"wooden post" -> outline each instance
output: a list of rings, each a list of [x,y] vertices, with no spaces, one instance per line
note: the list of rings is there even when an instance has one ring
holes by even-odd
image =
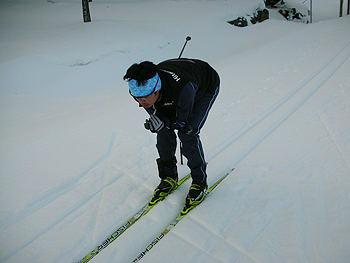
[[[339,17],[342,17],[343,9],[343,0],[340,0],[340,8]]]
[[[313,13],[312,8],[312,0],[310,0],[310,23],[312,23],[312,17]]]
[[[91,18],[89,8],[89,2],[91,1],[87,0],[82,0],[83,16],[83,18],[85,23],[90,22],[91,22]]]

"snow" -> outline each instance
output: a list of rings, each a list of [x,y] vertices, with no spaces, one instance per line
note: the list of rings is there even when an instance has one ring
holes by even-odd
[[[289,22],[270,9],[270,20],[243,28],[232,26],[226,22],[262,6],[261,0],[174,1],[146,0],[130,1],[94,0],[90,5],[92,23],[82,23],[81,0],[50,1],[1,0],[0,5],[0,201],[0,262],[77,262],[117,229],[149,200],[158,182],[156,163],[155,136],[142,128],[147,115],[129,96],[127,85],[122,78],[131,64],[146,60],[157,63],[178,56],[187,36],[192,37],[182,56],[206,60],[220,73],[221,91],[201,134],[208,164],[209,185],[233,167],[237,168],[207,199],[176,226],[143,258],[141,262],[348,262],[350,255],[350,58],[350,16],[338,17],[339,4],[329,0],[313,1],[313,24]],[[189,187],[189,181],[156,207],[90,262],[130,262],[179,214]],[[181,177],[189,172],[185,165],[178,168]],[[302,4],[303,0],[291,0],[286,3]]]

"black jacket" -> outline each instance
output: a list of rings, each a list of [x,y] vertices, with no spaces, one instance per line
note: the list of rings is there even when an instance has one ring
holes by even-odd
[[[183,58],[179,59],[172,59],[162,62],[157,65],[159,74],[162,84],[160,96],[153,109],[146,109],[151,114],[153,114],[155,108],[157,111],[157,115],[163,119],[167,118],[173,123],[177,121],[183,122],[187,122],[191,115],[188,111],[192,110],[191,104],[192,105],[201,98],[204,93],[207,92],[214,91],[219,85],[220,80],[217,72],[206,62],[200,60]],[[196,88],[195,94],[188,94],[188,89],[184,88],[185,86],[190,84]],[[180,97],[182,101],[178,101]]]

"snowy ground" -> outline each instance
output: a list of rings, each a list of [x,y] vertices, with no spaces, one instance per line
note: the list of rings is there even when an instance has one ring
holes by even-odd
[[[265,262],[350,262],[350,242],[350,16],[338,18],[339,1],[324,0],[314,1],[313,24],[288,22],[275,12],[270,13],[271,19],[259,24],[243,28],[234,27],[226,22],[251,11],[262,4],[262,0],[172,1],[151,0],[137,1],[95,0],[89,4],[93,23],[83,24],[80,0],[51,1],[41,0],[0,0],[0,262],[12,263],[25,262],[77,262],[133,215],[151,196],[158,182],[154,136],[142,128],[147,114],[129,97],[127,84],[121,78],[132,63],[149,60],[156,63],[169,58],[177,57],[187,36],[192,36],[183,56],[206,60],[217,69],[222,79],[221,92],[201,133],[208,163],[209,184],[233,166],[237,169],[206,200],[183,220],[143,258],[141,262]],[[155,208],[90,262],[130,262],[170,223],[180,210],[189,187],[189,182]],[[185,175],[189,171],[185,166],[179,166],[180,175]],[[305,1],[289,0],[299,4]]]

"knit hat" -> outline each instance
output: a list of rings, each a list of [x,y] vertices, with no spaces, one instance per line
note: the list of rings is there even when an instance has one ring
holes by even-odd
[[[137,80],[133,79],[130,79],[128,82],[129,86],[129,90],[132,96],[137,97],[144,97],[152,95],[154,92],[158,91],[161,87],[161,81],[158,74],[157,72],[156,75],[153,77],[147,80],[146,81],[144,85],[141,84],[139,87]]]

